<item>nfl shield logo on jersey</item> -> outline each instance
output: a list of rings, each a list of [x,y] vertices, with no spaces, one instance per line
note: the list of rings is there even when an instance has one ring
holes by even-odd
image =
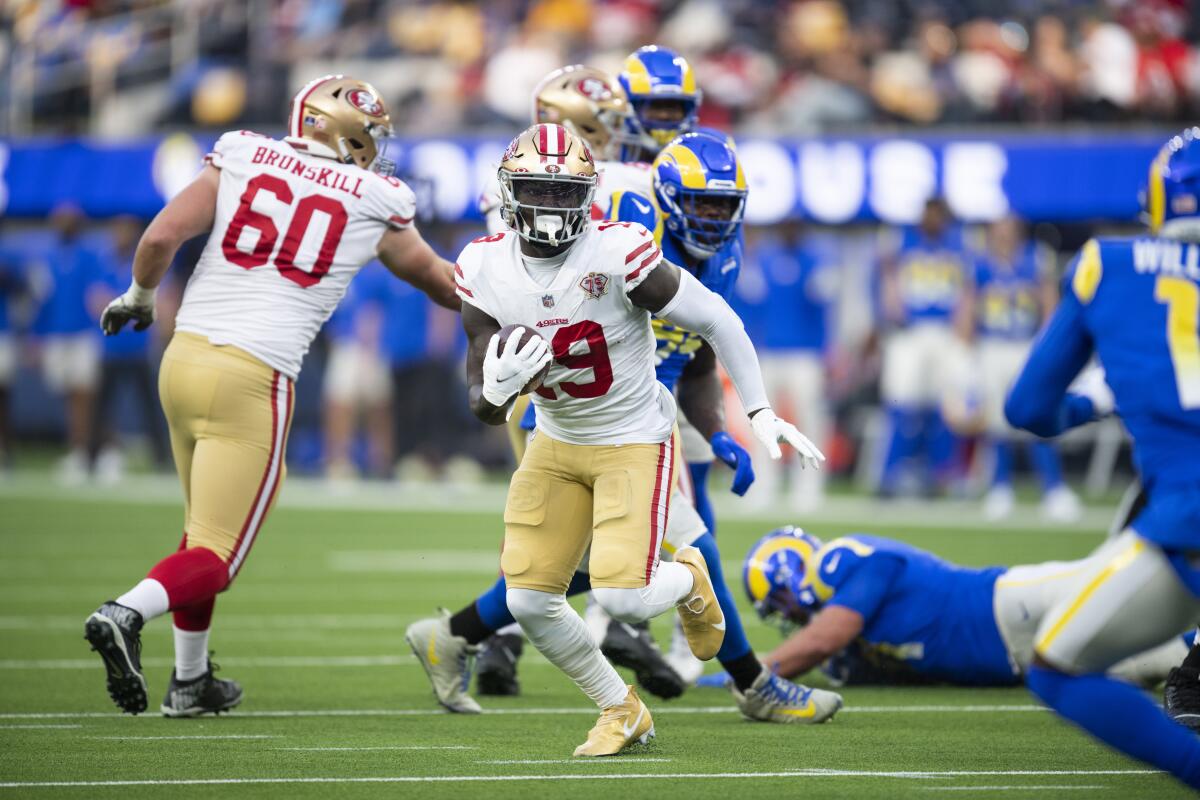
[[[555,303],[555,299],[553,295],[549,294],[546,294],[542,296],[541,300],[543,307],[548,309],[554,307]]]
[[[580,287],[586,292],[591,299],[600,299],[607,291],[609,279],[604,273],[591,272],[584,276],[579,283]]]

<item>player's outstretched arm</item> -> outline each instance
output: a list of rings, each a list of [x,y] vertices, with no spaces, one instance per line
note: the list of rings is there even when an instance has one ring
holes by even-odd
[[[399,230],[390,230],[381,237],[377,250],[378,257],[392,274],[419,289],[441,306],[457,311],[461,309],[461,302],[456,293],[453,272],[453,265],[436,254],[413,225]]]
[[[859,612],[843,606],[833,605],[825,608],[816,615],[810,624],[795,633],[763,658],[764,665],[784,678],[792,679],[800,676],[837,654],[850,645],[861,633],[864,627],[864,618]]]
[[[735,386],[756,437],[762,442],[773,459],[781,458],[780,441],[786,441],[797,450],[801,463],[818,467],[824,457],[818,448],[792,425],[776,416],[770,407],[754,347],[739,318],[722,298],[705,287],[693,275],[664,260],[628,294],[631,302],[680,327],[694,332],[710,344]]]
[[[109,304],[101,314],[101,327],[106,335],[114,335],[132,320],[136,331],[145,330],[155,320],[155,291],[163,279],[179,247],[186,241],[211,229],[214,220],[219,182],[219,170],[211,165],[204,168],[194,181],[168,202],[143,233],[134,256],[133,279],[128,290]]]

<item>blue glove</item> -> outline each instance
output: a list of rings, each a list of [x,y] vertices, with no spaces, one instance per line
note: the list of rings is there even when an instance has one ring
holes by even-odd
[[[698,687],[713,688],[726,688],[732,680],[730,675],[724,671],[703,676],[697,680],[695,685]]]
[[[712,436],[710,443],[715,456],[735,471],[732,490],[737,496],[743,496],[753,483],[755,478],[750,455],[734,438],[724,431],[719,431]]]

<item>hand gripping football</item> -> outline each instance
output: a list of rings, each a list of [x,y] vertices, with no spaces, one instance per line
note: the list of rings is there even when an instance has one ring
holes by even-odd
[[[540,337],[539,333],[527,326],[513,324],[502,327],[498,334],[500,338],[499,347],[499,352],[505,352],[508,346],[507,341],[517,329],[523,329],[523,333],[519,341],[513,343],[518,348],[523,346],[533,337]],[[541,386],[549,371],[551,362],[547,362],[546,366],[525,385],[519,393],[523,395],[531,393]]]

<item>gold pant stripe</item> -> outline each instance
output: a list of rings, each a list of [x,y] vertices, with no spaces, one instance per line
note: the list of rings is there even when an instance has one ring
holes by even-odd
[[[1130,547],[1113,559],[1080,593],[1052,627],[1035,646],[1037,651],[1044,652],[1051,644],[1099,587],[1115,574],[1129,566],[1144,548],[1142,540],[1138,539],[1133,542]]]

